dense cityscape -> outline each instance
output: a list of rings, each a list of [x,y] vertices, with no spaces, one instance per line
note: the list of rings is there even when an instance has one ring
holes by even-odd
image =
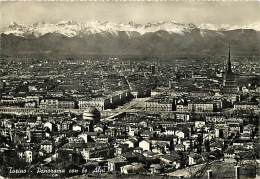
[[[259,57],[232,56],[232,47],[226,49],[226,56],[165,58],[161,57],[111,57],[107,56],[97,57],[63,57],[59,59],[49,58],[16,58],[2,57],[0,63],[0,88],[1,92],[0,101],[0,175],[7,177],[48,177],[95,176],[104,177],[140,175],[144,176],[182,178],[256,178],[259,174],[259,154],[260,148],[259,141],[260,91],[260,70]]]

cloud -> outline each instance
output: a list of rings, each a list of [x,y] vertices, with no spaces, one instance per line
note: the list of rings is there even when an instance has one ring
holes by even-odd
[[[174,2],[98,2],[2,2],[0,9],[2,25],[8,24],[12,21],[26,24],[40,21],[55,22],[68,19],[78,21],[99,20],[119,22],[123,22],[134,21],[140,23],[144,23],[153,21],[173,19],[178,22],[189,23],[194,23],[198,25],[202,23],[227,24],[236,25],[242,25],[257,22],[260,18],[260,9],[259,2],[237,2],[233,1],[229,2],[179,2]]]

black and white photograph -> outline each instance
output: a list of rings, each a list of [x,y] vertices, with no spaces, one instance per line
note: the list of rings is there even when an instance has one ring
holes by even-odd
[[[260,179],[260,1],[236,0],[79,0],[54,1],[27,0],[0,1],[0,175],[0,179],[18,178],[25,179],[30,178],[117,179]]]

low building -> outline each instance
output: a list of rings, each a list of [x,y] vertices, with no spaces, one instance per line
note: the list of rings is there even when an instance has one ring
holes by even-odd
[[[189,163],[187,164],[191,165],[195,165],[203,162],[203,160],[202,156],[196,153],[193,153],[188,156],[189,160],[188,161]]]
[[[156,98],[149,100],[145,102],[145,110],[148,111],[173,111],[174,105],[173,100],[169,99],[162,98],[158,97],[159,98]]]
[[[143,140],[139,142],[139,147],[143,149],[143,151],[150,151],[151,149],[151,141],[147,140]]]
[[[179,155],[178,154],[174,154],[170,155],[166,154],[168,155],[164,155],[160,157],[161,162],[167,165],[171,165],[172,166],[176,169],[180,168],[181,166],[181,159]]]
[[[40,145],[40,149],[44,151],[48,154],[52,153],[53,149],[53,145],[51,141],[45,140],[43,140]]]
[[[237,110],[255,110],[259,109],[258,104],[258,102],[248,102],[244,101],[246,102],[238,102],[234,103],[234,109]]]
[[[194,101],[188,104],[188,110],[194,112],[212,112],[216,111],[217,107],[216,103],[210,102],[198,101],[196,102]]]
[[[121,173],[121,167],[127,164],[128,163],[125,157],[120,156],[116,156],[118,157],[112,158],[107,160],[108,170],[110,172]]]
[[[79,109],[86,109],[90,107],[94,107],[98,109],[98,110],[102,110],[109,109],[111,108],[110,99],[108,98],[95,98],[91,100],[79,100],[78,105],[79,105]]]
[[[58,101],[58,108],[67,109],[74,109],[75,107],[75,101],[71,100],[61,99]]]
[[[179,112],[188,112],[189,111],[188,108],[188,103],[186,99],[178,99],[177,102],[176,107],[176,111]]]
[[[58,99],[54,98],[47,98],[49,99],[44,99],[40,101],[40,108],[46,109],[50,108],[48,109],[54,109],[58,108],[59,104],[59,103]]]

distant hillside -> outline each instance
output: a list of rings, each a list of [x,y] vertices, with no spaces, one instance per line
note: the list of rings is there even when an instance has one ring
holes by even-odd
[[[150,24],[149,26],[140,26],[131,24],[127,26],[110,26],[102,24],[96,27],[92,24],[91,28],[87,26],[81,27],[71,24],[72,22],[68,25],[54,26],[45,25],[44,28],[40,26],[26,27],[15,24],[6,29],[1,33],[1,54],[11,56],[15,55],[34,54],[51,54],[55,55],[78,54],[82,54],[89,55],[93,54],[104,55],[189,55],[221,55],[226,54],[226,49],[229,42],[232,47],[232,53],[239,55],[260,55],[260,32],[252,29],[217,30],[213,30],[201,29],[191,24],[186,25],[171,22],[171,23]]]

